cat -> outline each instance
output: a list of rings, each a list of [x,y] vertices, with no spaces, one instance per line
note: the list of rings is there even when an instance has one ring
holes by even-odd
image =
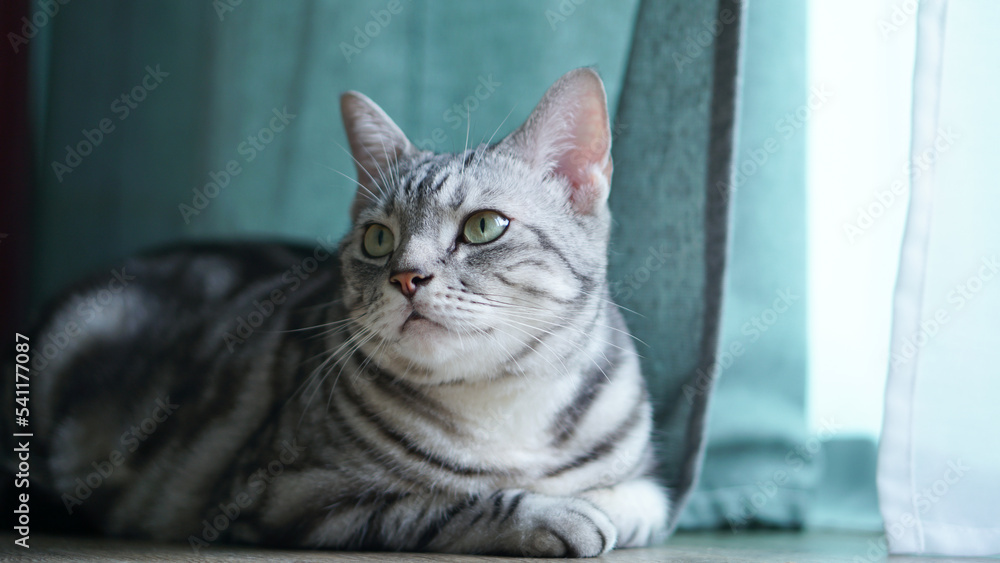
[[[180,245],[127,260],[121,271],[127,281],[111,293],[106,275],[78,284],[55,301],[31,338],[37,352],[58,341],[59,353],[41,355],[32,378],[36,476],[74,515],[83,514],[108,535],[189,542],[196,552],[220,541],[279,547],[587,557],[662,540],[671,506],[668,491],[655,480],[649,399],[632,339],[609,295],[605,278],[610,225],[611,138],[604,85],[595,71],[585,68],[569,72],[554,83],[523,125],[501,141],[445,155],[418,150],[380,107],[359,92],[341,97],[341,112],[357,172],[357,191],[349,211],[352,227],[339,243],[321,239],[315,247],[253,242]]]

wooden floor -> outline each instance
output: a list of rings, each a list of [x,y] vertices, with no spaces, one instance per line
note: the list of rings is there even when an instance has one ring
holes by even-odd
[[[721,532],[708,534],[678,534],[665,545],[644,549],[620,550],[592,561],[623,562],[668,562],[685,563],[724,562],[813,563],[848,562],[852,563],[885,561],[884,551],[879,548],[879,537],[874,535],[814,532],[803,533],[785,532],[744,532],[737,534]],[[459,563],[497,561],[508,562],[533,560],[526,559],[420,554],[293,551],[278,551],[219,546],[213,546],[196,555],[184,544],[174,545],[74,537],[31,536],[29,550],[13,545],[14,535],[0,533],[0,561],[147,562],[227,562],[250,561],[305,562],[343,561],[360,562],[393,561],[442,561]],[[928,563],[990,561],[998,559],[898,557],[888,558],[894,562]]]

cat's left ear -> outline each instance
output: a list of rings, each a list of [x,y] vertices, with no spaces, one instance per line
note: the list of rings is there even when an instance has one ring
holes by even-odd
[[[581,68],[568,72],[552,85],[524,124],[503,141],[532,166],[538,167],[568,179],[571,189],[570,198],[574,209],[579,213],[588,214],[595,212],[608,198],[612,173],[611,138],[606,96],[602,81],[596,72],[589,68]]]
[[[352,221],[371,200],[371,195],[385,191],[385,187],[378,184],[392,177],[391,171],[397,163],[420,151],[410,142],[402,131],[380,107],[361,93],[350,91],[341,95],[341,111],[345,129],[357,170],[357,181],[364,187],[359,189],[351,209]]]

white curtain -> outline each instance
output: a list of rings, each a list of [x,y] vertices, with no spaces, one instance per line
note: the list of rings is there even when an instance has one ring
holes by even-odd
[[[1000,180],[1000,36],[994,29],[1000,18],[1000,3],[993,0],[923,0],[919,6],[914,82],[911,154],[911,195],[895,295],[890,363],[878,471],[880,504],[890,552],[977,556],[1000,554]]]

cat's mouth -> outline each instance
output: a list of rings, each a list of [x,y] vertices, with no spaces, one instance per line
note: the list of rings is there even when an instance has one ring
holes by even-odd
[[[428,318],[416,310],[413,310],[403,323],[400,330],[405,330],[409,327],[416,326],[433,326],[446,329],[443,325]]]

